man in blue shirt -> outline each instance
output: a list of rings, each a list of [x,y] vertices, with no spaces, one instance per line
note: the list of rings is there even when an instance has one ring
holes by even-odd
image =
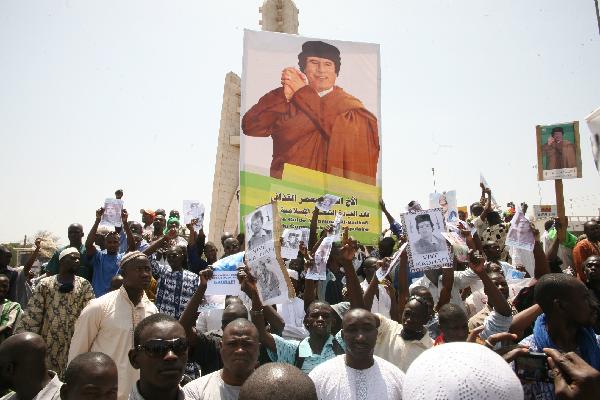
[[[89,233],[85,244],[88,263],[92,265],[92,287],[97,298],[109,292],[112,278],[118,273],[120,260],[126,252],[119,252],[120,242],[119,233],[112,231],[106,234],[105,241],[106,250],[98,251],[94,245],[94,241],[98,227],[105,209],[101,208],[96,211],[96,219],[94,224]],[[128,251],[134,251],[136,246],[132,231],[127,221],[128,217],[127,211],[123,208],[121,216],[128,244]]]

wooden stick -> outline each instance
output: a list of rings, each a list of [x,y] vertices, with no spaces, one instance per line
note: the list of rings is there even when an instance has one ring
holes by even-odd
[[[568,223],[567,219],[565,215],[565,210],[563,188],[563,184],[562,179],[555,179],[555,184],[556,200],[558,217],[561,225],[561,228],[557,231],[558,235],[559,243],[563,243],[566,238],[567,222]]]

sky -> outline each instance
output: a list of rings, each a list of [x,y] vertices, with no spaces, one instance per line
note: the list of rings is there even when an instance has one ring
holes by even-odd
[[[95,219],[95,210],[120,187],[132,219],[139,220],[139,208],[181,209],[183,199],[200,199],[209,213],[225,73],[232,71],[241,76],[243,29],[260,30],[258,8],[263,1],[245,0],[218,1],[88,0],[0,1],[0,135],[3,145],[0,167],[5,184],[0,199],[0,242],[18,241],[40,230],[51,230],[65,242],[67,225],[79,221],[87,232]],[[593,163],[585,117],[600,105],[600,37],[593,1],[520,0],[334,1],[297,0],[301,36],[381,44],[382,163],[383,197],[396,218],[412,198],[426,205],[429,193],[434,190],[432,171],[435,167],[435,190],[456,190],[460,205],[479,199],[479,172],[483,173],[500,203],[554,204],[554,183],[536,181],[535,125],[580,120],[583,179],[564,180],[567,215],[597,215],[600,204],[600,177]]]

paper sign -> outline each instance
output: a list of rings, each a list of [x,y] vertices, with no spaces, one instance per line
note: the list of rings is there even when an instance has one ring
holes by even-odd
[[[104,212],[102,216],[100,224],[103,225],[107,225],[117,227],[122,227],[122,221],[121,214],[123,207],[123,200],[111,198],[106,198],[104,205]]]
[[[593,158],[597,169],[600,173],[600,108],[599,108],[586,117],[587,124],[591,134],[590,138]]]
[[[555,205],[533,205],[534,214],[535,220],[544,219],[554,218],[558,217],[557,206]]]
[[[334,205],[339,201],[340,197],[330,194],[325,194],[318,202],[317,200],[316,207],[321,211],[330,211],[331,207]]]
[[[198,220],[195,226],[195,230],[198,231],[203,228],[203,221],[204,217],[205,209],[204,205],[197,200],[183,200],[183,208],[184,224],[188,224],[194,219]]]
[[[284,229],[282,237],[281,256],[286,259],[293,259],[297,258],[300,242],[302,241],[308,246],[308,241],[309,229],[305,228],[299,229]]]
[[[221,259],[216,262],[212,265],[213,271],[213,278],[208,281],[205,295],[238,295],[240,292],[240,286],[237,277],[237,268],[244,265],[243,261],[244,257],[244,252],[240,252]]]
[[[446,231],[446,227],[441,208],[406,213],[401,216],[405,231],[408,237],[408,251],[410,270],[415,272],[446,267],[450,267],[454,264],[451,256],[450,249],[441,233]]]
[[[290,292],[294,295],[290,280],[284,262],[277,256],[280,249],[279,237],[280,231],[280,226],[277,222],[277,207],[275,203],[270,203],[260,207],[244,217],[246,229],[246,260],[252,274],[257,280],[257,287],[261,300],[264,305],[280,304],[288,300]]]
[[[505,245],[529,251],[533,250],[535,239],[529,222],[521,210],[519,208],[514,215],[506,238]]]
[[[321,242],[314,256],[314,263],[310,269],[306,272],[305,279],[312,280],[326,280],[326,267],[329,256],[331,251],[332,245],[335,240],[335,236],[326,236]]]
[[[429,195],[429,209],[437,208],[441,208],[446,222],[454,222],[458,220],[458,210],[456,196],[456,190],[448,191],[447,192],[439,193],[436,192]]]
[[[490,187],[486,180],[484,176],[480,173],[480,183],[484,183],[482,184],[486,187],[484,188],[490,188]],[[493,194],[492,193],[491,200],[492,207],[496,209],[499,208],[498,204]]]
[[[579,121],[549,125],[536,125],[536,135],[538,170],[538,180],[550,180],[576,178],[582,178],[582,170],[579,129]]]
[[[343,214],[339,213],[337,213],[333,224],[333,236],[337,239],[335,240],[340,240],[342,228]]]
[[[384,265],[376,271],[376,275],[379,282],[383,281],[389,274],[396,264],[399,263],[401,255],[404,250],[406,246],[405,242],[401,247],[392,257],[388,266],[387,267]]]
[[[451,231],[449,232],[441,232],[442,236],[451,244],[454,254],[460,262],[468,262],[468,246],[463,236],[459,233],[455,231]]]

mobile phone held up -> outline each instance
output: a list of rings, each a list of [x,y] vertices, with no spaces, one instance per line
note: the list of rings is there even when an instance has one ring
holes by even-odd
[[[517,376],[522,380],[527,381],[552,382],[552,379],[549,374],[549,368],[547,360],[547,354],[531,352],[530,353],[520,356],[515,359],[515,368]]]

